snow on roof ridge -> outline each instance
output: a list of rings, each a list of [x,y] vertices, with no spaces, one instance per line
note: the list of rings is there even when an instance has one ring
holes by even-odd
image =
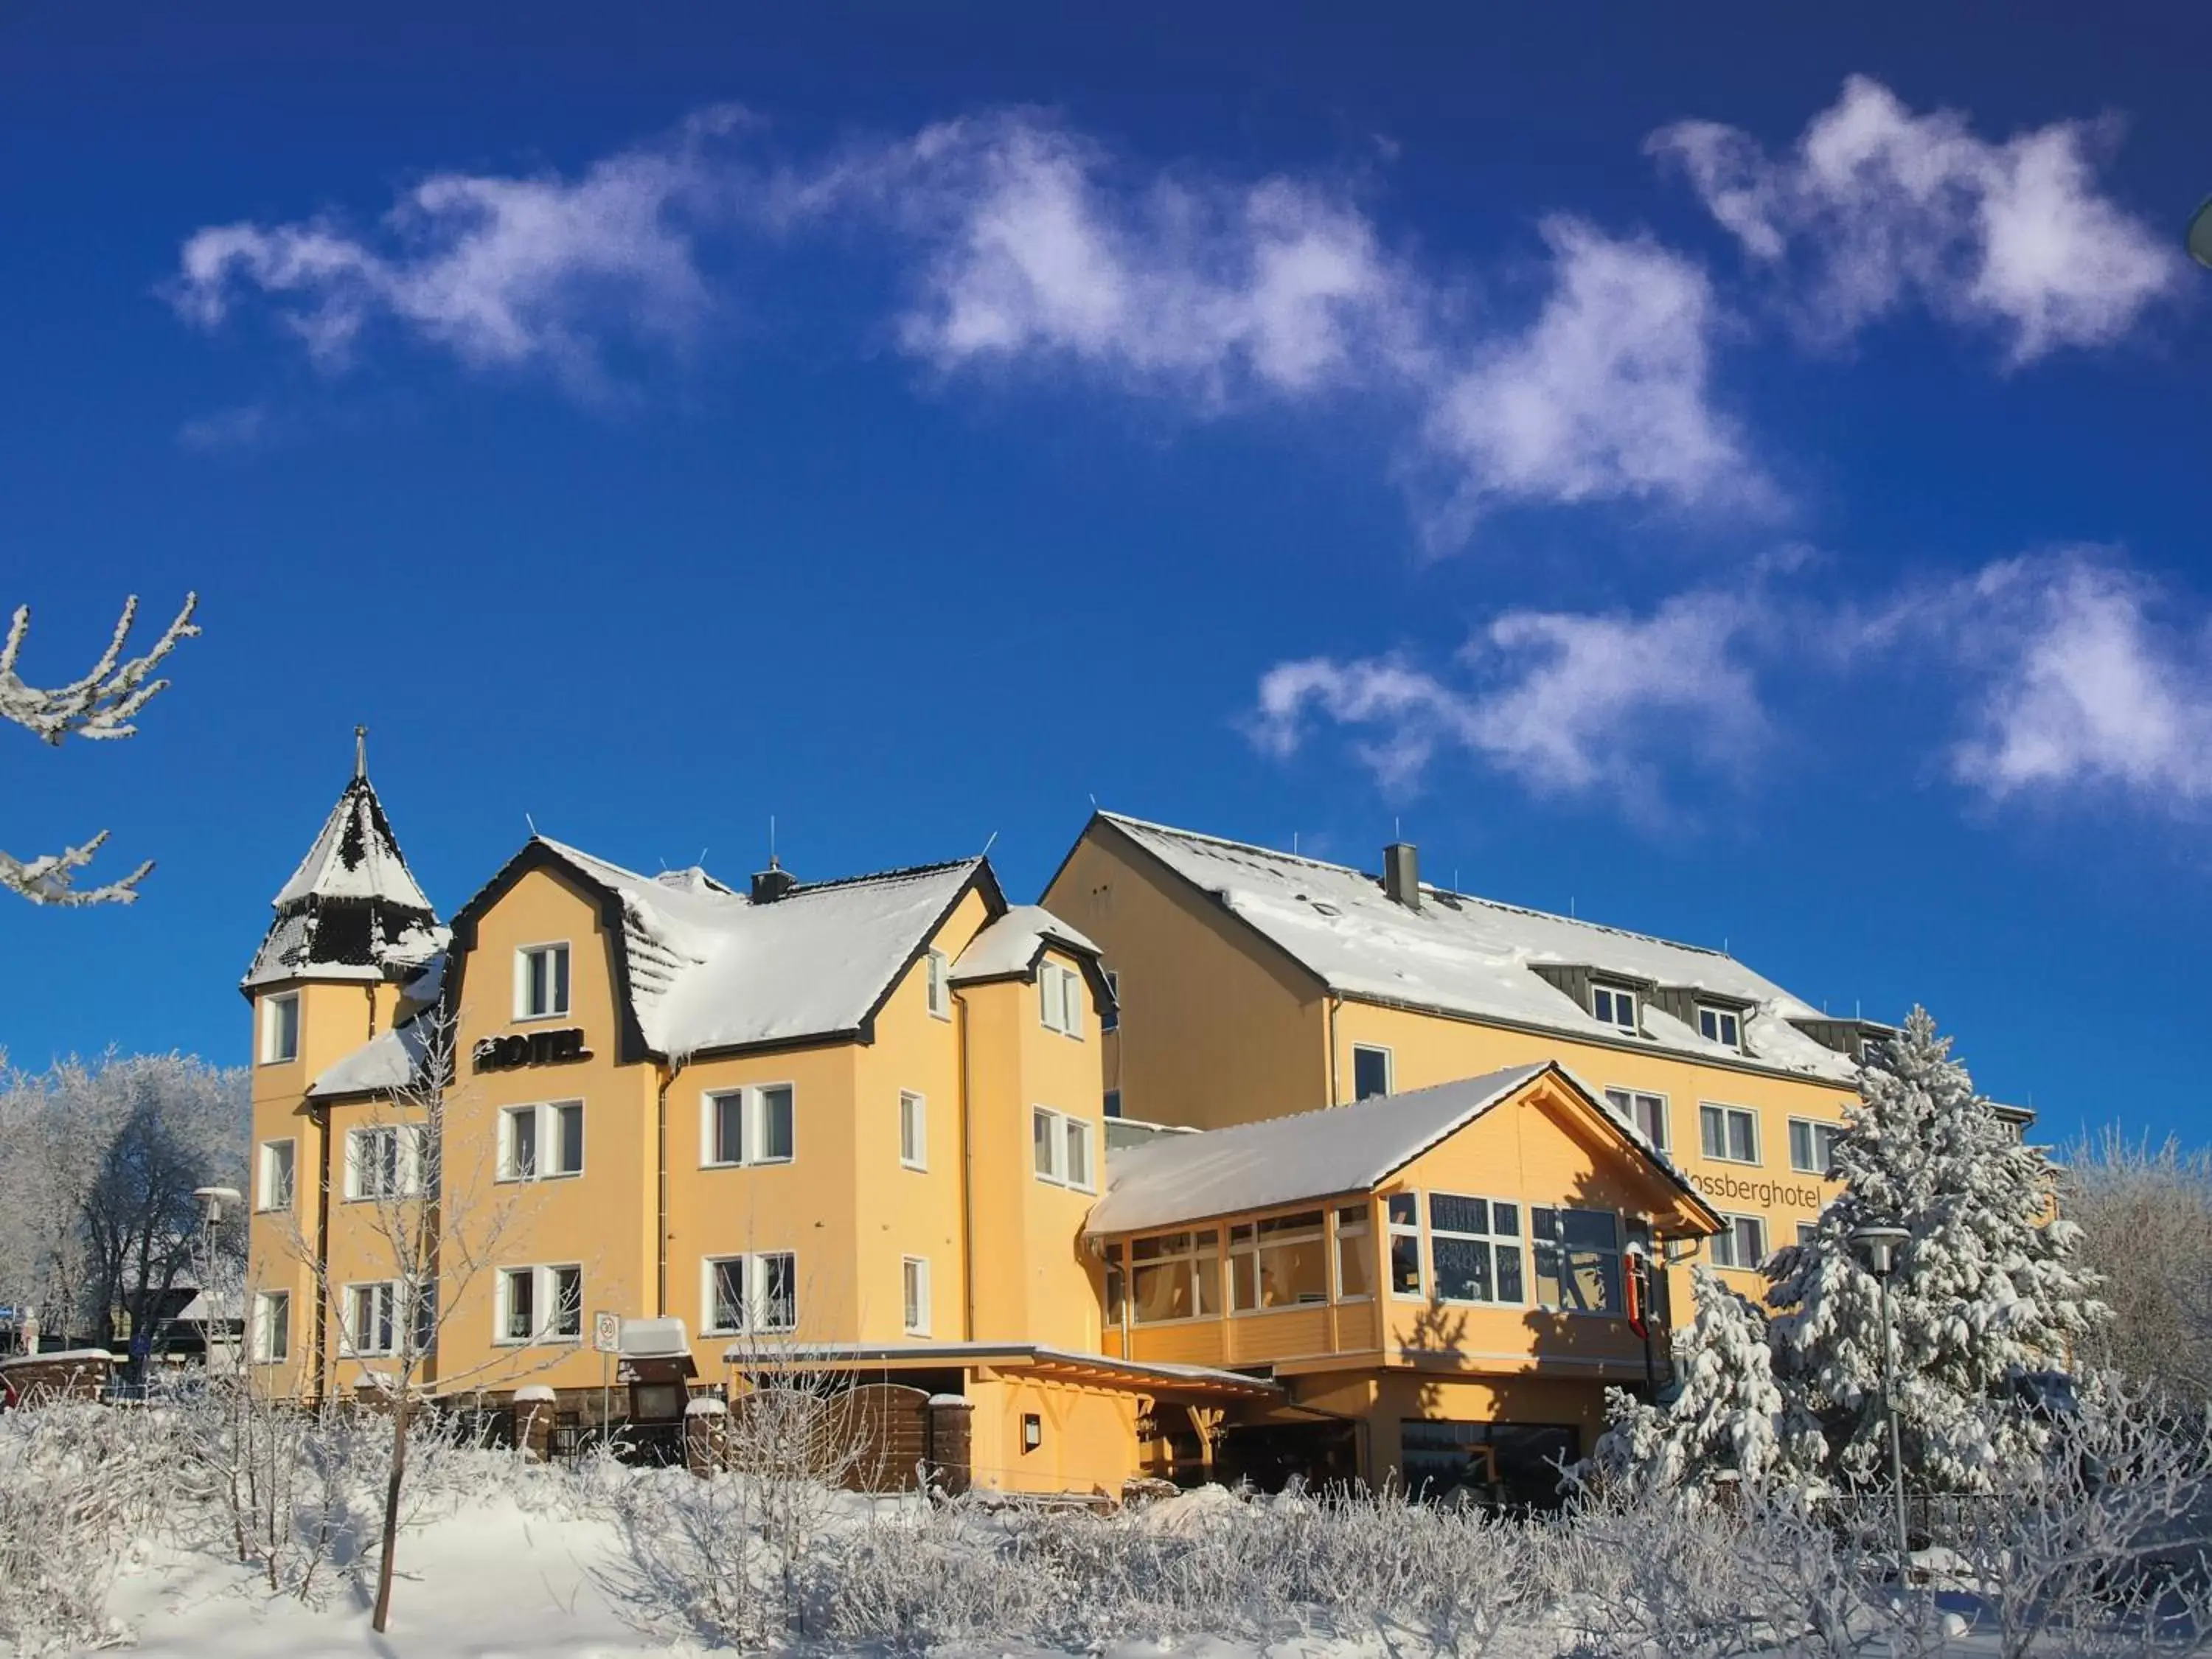
[[[984,862],[983,854],[973,854],[963,858],[936,861],[815,881],[798,882],[787,897],[869,883],[916,879],[961,868],[979,866]]]
[[[1626,939],[1714,957],[1736,963],[1730,951],[1641,931],[1547,911],[1539,908],[1449,889],[1424,879],[1419,885],[1425,893]],[[1356,866],[1157,822],[1101,808],[1098,815],[1110,822],[1279,861],[1355,877],[1381,885],[1381,876]]]
[[[922,878],[957,868],[980,866],[984,860],[981,854],[961,858],[811,881],[796,881],[786,898],[870,883]],[[667,891],[687,891],[647,875],[540,833],[532,837],[561,855],[580,864],[597,866],[626,880],[648,884]],[[748,903],[751,902],[745,892],[701,870],[718,896],[732,897]]]

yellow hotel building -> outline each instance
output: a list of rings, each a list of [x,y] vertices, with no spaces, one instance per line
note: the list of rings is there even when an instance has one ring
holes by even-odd
[[[1114,1492],[1140,1474],[1340,1475],[1535,1493],[1547,1458],[1587,1450],[1605,1386],[1663,1381],[1668,1322],[1693,1255],[1748,1270],[1821,1200],[1826,1132],[1851,1094],[1856,1048],[1879,1028],[1826,1019],[1727,957],[1447,893],[1419,883],[1410,847],[1389,848],[1383,878],[1101,813],[1085,830],[1039,906],[1010,904],[982,857],[818,883],[771,867],[738,890],[695,869],[646,876],[534,836],[445,926],[414,879],[360,761],[292,879],[243,986],[255,1018],[251,1334],[255,1374],[280,1394],[340,1399],[373,1384],[419,1310],[436,1310],[428,1391],[464,1402],[549,1389],[563,1416],[594,1419],[612,1378],[630,1418],[678,1417],[687,1397],[800,1363],[961,1414],[965,1477],[990,1489]],[[383,1233],[396,1215],[428,1218],[445,1265],[434,1293],[406,1285]],[[441,1023],[456,1060],[434,1160],[409,1089]]]

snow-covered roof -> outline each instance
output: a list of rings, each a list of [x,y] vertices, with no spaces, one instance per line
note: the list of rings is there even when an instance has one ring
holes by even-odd
[[[1631,1157],[1640,1154],[1666,1182],[1705,1207],[1680,1172],[1636,1131],[1607,1110],[1601,1098],[1555,1062],[1537,1062],[1395,1095],[1374,1096],[1353,1103],[1191,1134],[1162,1135],[1108,1155],[1106,1191],[1090,1212],[1085,1231],[1093,1236],[1142,1231],[1370,1190],[1413,1160],[1547,1074],[1559,1079],[1618,1132]]]
[[[669,1057],[860,1030],[969,884],[988,870],[981,858],[793,887],[783,897],[760,903],[697,872],[671,872],[670,878],[648,878],[543,836],[532,844],[618,902],[632,1009],[647,1048]]]
[[[444,947],[448,935],[408,867],[373,787],[358,766],[307,855],[272,902],[276,914],[243,981],[245,989],[300,977],[374,981],[406,977]]]
[[[1085,936],[1039,904],[1016,905],[976,934],[954,965],[951,977],[956,984],[1028,974],[1048,944],[1096,958],[1099,948]]]
[[[1089,1213],[1085,1231],[1093,1235],[1131,1231],[1364,1190],[1552,1067],[1540,1061],[1400,1095],[1374,1096],[1357,1103],[1188,1135],[1165,1135],[1109,1156],[1106,1191]]]
[[[1419,910],[1389,898],[1377,877],[1352,868],[1103,812],[1098,816],[1303,964],[1330,989],[1345,996],[1510,1022],[1598,1042],[1635,1042],[1708,1061],[1754,1065],[1846,1083],[1856,1076],[1852,1060],[1819,1043],[1789,1022],[1796,1018],[1821,1018],[1818,1011],[1723,952],[1476,897],[1422,883]],[[1538,971],[1534,965],[1586,968],[1663,987],[1708,993],[1748,1006],[1741,1052],[1707,1041],[1695,1029],[1646,1000],[1643,1039],[1626,1038]]]
[[[321,1098],[371,1092],[387,1092],[405,1088],[414,1080],[426,1050],[426,1033],[418,1023],[385,1030],[320,1073],[307,1091],[310,1097]]]
[[[343,793],[305,859],[271,902],[279,910],[313,896],[383,900],[405,909],[428,911],[433,907],[408,868],[380,802],[365,774],[356,774]]]

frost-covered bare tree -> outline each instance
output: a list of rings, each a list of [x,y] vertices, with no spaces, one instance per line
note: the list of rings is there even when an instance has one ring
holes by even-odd
[[[2103,1279],[2100,1294],[2113,1312],[2109,1322],[2083,1334],[2079,1358],[2090,1368],[2109,1368],[2180,1403],[2212,1401],[2212,1285],[2205,1264],[2212,1259],[2212,1149],[2185,1150],[2172,1139],[2158,1146],[2112,1127],[2070,1148],[2064,1158],[2061,1206],[2081,1228],[2081,1259]]]
[[[144,1329],[178,1284],[196,1274],[204,1241],[195,1187],[243,1184],[248,1112],[245,1073],[182,1055],[121,1056],[111,1053],[91,1063],[70,1057],[40,1074],[0,1073],[0,1299],[37,1310],[46,1329],[108,1340],[118,1335],[112,1316],[123,1310],[134,1330]],[[233,1254],[240,1243],[234,1231],[215,1241]]]
[[[18,660],[29,629],[29,607],[18,606],[0,649],[0,720],[22,727],[52,746],[70,737],[92,741],[123,739],[136,734],[136,716],[169,683],[152,674],[179,641],[199,632],[192,619],[198,596],[189,593],[179,612],[146,653],[127,659],[123,655],[138,611],[137,596],[128,599],[110,641],[90,670],[76,680],[48,689],[27,684],[18,673]],[[153,867],[149,860],[119,879],[88,888],[76,885],[76,873],[85,867],[108,837],[104,829],[80,845],[24,860],[0,851],[0,888],[40,904],[70,905],[132,902],[139,884]]]
[[[467,1103],[456,1079],[454,1021],[449,1012],[435,1008],[386,1035],[398,1048],[404,1077],[361,1124],[349,1127],[343,1155],[348,1170],[349,1224],[362,1232],[349,1256],[371,1282],[339,1280],[311,1242],[295,1229],[290,1249],[312,1268],[330,1330],[337,1334],[341,1356],[360,1362],[365,1393],[389,1414],[391,1431],[372,1628],[385,1632],[389,1621],[398,1540],[405,1515],[410,1447],[416,1443],[434,1362],[439,1389],[463,1393],[496,1368],[503,1384],[558,1362],[568,1349],[554,1346],[537,1365],[517,1356],[581,1318],[573,1303],[543,1309],[532,1330],[515,1334],[522,1346],[472,1370],[440,1362],[440,1334],[502,1255],[502,1244],[521,1218],[515,1188],[498,1186],[495,1148],[469,1137],[458,1110]]]

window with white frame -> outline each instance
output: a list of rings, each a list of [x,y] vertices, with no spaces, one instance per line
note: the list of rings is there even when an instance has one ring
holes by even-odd
[[[1328,1302],[1329,1274],[1322,1212],[1313,1211],[1273,1217],[1230,1228],[1231,1310],[1240,1312],[1262,1311]]]
[[[270,995],[263,1000],[261,1059],[264,1064],[285,1063],[297,1059],[299,1053],[301,1016],[300,995],[295,991]]]
[[[1520,1305],[1526,1298],[1521,1240],[1521,1206],[1516,1203],[1432,1191],[1428,1196],[1431,1262],[1437,1298],[1448,1302]]]
[[[1032,1112],[1033,1168],[1038,1180],[1087,1192],[1093,1190],[1092,1130],[1089,1123],[1049,1108],[1037,1106]]]
[[[1640,1034],[1636,994],[1629,990],[1605,985],[1594,985],[1591,991],[1593,1015],[1599,1022],[1632,1035]]]
[[[782,1251],[708,1257],[702,1264],[702,1322],[708,1333],[715,1334],[787,1333],[796,1328],[797,1319],[795,1255]]]
[[[289,1348],[291,1293],[287,1291],[258,1291],[254,1299],[252,1338],[253,1357],[258,1363],[277,1363],[289,1358]]]
[[[1195,1317],[1214,1317],[1219,1314],[1219,1230],[1209,1228],[1135,1239],[1129,1246],[1129,1304],[1133,1323],[1159,1323]]]
[[[570,950],[567,942],[527,946],[517,951],[514,1011],[516,1019],[544,1018],[568,1015],[570,1006]]]
[[[925,1097],[918,1092],[902,1091],[898,1097],[900,1160],[903,1168],[917,1170],[926,1170],[927,1164],[927,1106]]]
[[[1085,992],[1082,974],[1048,961],[1039,966],[1039,981],[1042,1024],[1048,1029],[1080,1040],[1085,1029],[1084,1012]]]
[[[1826,1176],[1832,1174],[1833,1146],[1843,1133],[1841,1126],[1820,1121],[1792,1118],[1789,1124],[1791,1168],[1796,1170]]]
[[[1735,1011],[1710,1005],[1699,1005],[1697,1009],[1698,1029],[1701,1036],[1707,1041],[1731,1049],[1741,1051],[1741,1015]]]
[[[1750,1164],[1759,1162],[1756,1114],[1752,1109],[1707,1103],[1700,1105],[1701,1149],[1705,1158],[1723,1161]]]
[[[1393,1056],[1390,1049],[1381,1046],[1355,1044],[1352,1052],[1355,1101],[1390,1094],[1392,1088]]]
[[[903,1332],[909,1335],[929,1335],[931,1326],[930,1264],[925,1257],[904,1256],[902,1261],[902,1305]]]
[[[1666,1097],[1662,1095],[1614,1086],[1605,1090],[1605,1098],[1618,1117],[1638,1129],[1656,1150],[1666,1151],[1668,1146]]]
[[[1336,1212],[1337,1264],[1336,1295],[1340,1301],[1369,1300],[1374,1296],[1375,1256],[1370,1213],[1366,1203],[1340,1206]]]
[[[951,1017],[952,1008],[949,976],[950,963],[945,952],[933,948],[927,951],[925,962],[926,1000],[928,1012],[934,1018],[949,1020]]]
[[[346,1143],[345,1191],[348,1199],[374,1200],[411,1196],[420,1192],[424,1159],[424,1131],[420,1125],[377,1125],[349,1130]]]
[[[580,1100],[517,1106],[501,1109],[499,1176],[501,1181],[531,1181],[579,1176],[582,1173],[584,1157],[584,1105]]]
[[[582,1326],[582,1271],[580,1266],[568,1264],[503,1268],[499,1271],[495,1296],[498,1340],[504,1344],[572,1341],[580,1339]]]
[[[710,1167],[787,1164],[793,1160],[795,1089],[791,1084],[775,1084],[711,1092],[703,1097],[702,1164]]]
[[[1389,1247],[1389,1275],[1393,1296],[1419,1297],[1424,1291],[1419,1199],[1414,1193],[1393,1194],[1385,1200]]]
[[[1796,1242],[1800,1248],[1810,1244],[1818,1237],[1820,1231],[1818,1223],[1801,1222],[1796,1224]]]
[[[1709,1239],[1711,1260],[1715,1267],[1755,1271],[1767,1256],[1765,1223],[1763,1218],[1753,1216],[1723,1215],[1724,1228]]]
[[[1534,1207],[1530,1212],[1537,1296],[1539,1304],[1551,1310],[1620,1316],[1626,1314],[1619,1218],[1611,1212]]]
[[[399,1285],[392,1280],[349,1285],[345,1289],[343,1337],[350,1353],[358,1356],[391,1355],[397,1349],[400,1307]]]
[[[295,1204],[296,1194],[296,1142],[290,1138],[261,1143],[258,1156],[257,1207],[263,1212],[290,1210]]]

